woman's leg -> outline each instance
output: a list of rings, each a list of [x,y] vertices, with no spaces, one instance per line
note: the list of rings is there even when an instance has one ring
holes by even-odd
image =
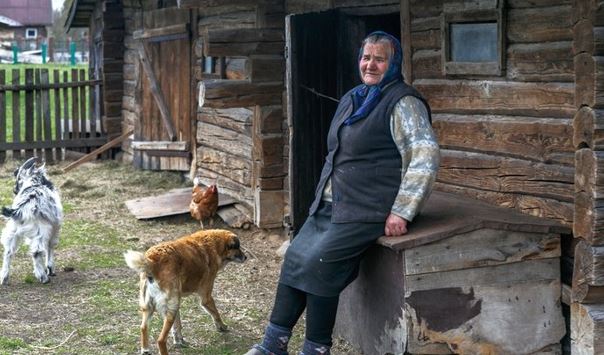
[[[304,355],[329,354],[332,343],[332,334],[335,323],[338,305],[339,296],[327,297],[323,297],[311,294],[307,294],[306,325],[306,337],[302,352]]]
[[[287,349],[292,330],[303,312],[306,305],[306,293],[281,283],[279,283],[277,289],[275,301],[268,326],[266,328],[264,337],[262,343],[255,345],[253,349],[247,354],[270,354],[283,355],[288,354]]]

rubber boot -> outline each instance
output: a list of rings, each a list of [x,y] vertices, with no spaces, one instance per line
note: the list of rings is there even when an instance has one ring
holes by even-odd
[[[288,355],[287,349],[289,340],[292,334],[292,330],[269,322],[264,334],[263,343],[254,345],[245,355]]]
[[[331,346],[326,345],[313,342],[307,339],[305,339],[302,350],[299,355],[329,355],[331,354],[330,350]]]

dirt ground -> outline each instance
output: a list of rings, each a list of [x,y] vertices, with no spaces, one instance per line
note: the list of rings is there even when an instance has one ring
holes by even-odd
[[[137,275],[125,266],[122,255],[126,249],[143,250],[156,243],[191,233],[199,228],[198,222],[185,215],[149,220],[136,220],[123,204],[130,199],[156,195],[171,189],[192,186],[182,173],[140,171],[112,161],[85,164],[64,174],[61,170],[67,163],[48,166],[50,179],[60,191],[65,212],[64,222],[56,255],[57,274],[48,285],[40,285],[33,276],[31,261],[24,245],[12,263],[9,285],[0,287],[0,354],[138,354],[139,327]],[[281,261],[277,250],[287,238],[282,230],[266,230],[253,227],[247,230],[229,228],[217,217],[213,227],[229,229],[238,234],[249,258],[244,264],[229,264],[217,278],[214,293],[217,306],[230,330],[224,334],[216,332],[210,319],[192,297],[186,298],[182,305],[183,333],[190,346],[182,349],[169,346],[172,354],[242,354],[253,344],[261,339],[272,304]],[[12,200],[13,171],[19,162],[11,161],[0,166],[0,206],[10,205]],[[297,353],[303,340],[304,319],[300,320],[292,339],[291,354]],[[332,354],[357,354],[342,340],[336,339]],[[150,335],[155,338],[159,332],[160,320],[155,315]],[[0,228],[4,227],[4,221],[0,221]],[[151,351],[158,353],[155,345]]]

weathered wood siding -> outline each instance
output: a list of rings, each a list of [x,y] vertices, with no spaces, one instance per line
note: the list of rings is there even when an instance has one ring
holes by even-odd
[[[494,204],[518,209],[528,214],[557,220],[569,226],[573,222],[574,177],[574,155],[572,118],[576,111],[574,100],[573,28],[571,0],[529,2],[523,1],[507,1],[504,9],[505,21],[505,71],[503,76],[453,76],[445,74],[442,67],[442,41],[441,14],[492,6],[497,2],[443,1],[436,0],[428,1],[410,0],[408,4],[412,71],[410,80],[427,98],[431,105],[434,125],[442,150],[442,160],[436,189],[468,195]]]

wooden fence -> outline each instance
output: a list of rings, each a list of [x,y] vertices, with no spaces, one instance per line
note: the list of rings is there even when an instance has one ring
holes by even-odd
[[[18,159],[37,156],[49,161],[60,160],[64,158],[65,149],[86,152],[102,145],[107,142],[105,131],[102,126],[100,104],[100,80],[93,80],[89,77],[87,69],[39,69],[28,68],[7,70],[0,69],[0,164],[11,155],[13,159]]]

